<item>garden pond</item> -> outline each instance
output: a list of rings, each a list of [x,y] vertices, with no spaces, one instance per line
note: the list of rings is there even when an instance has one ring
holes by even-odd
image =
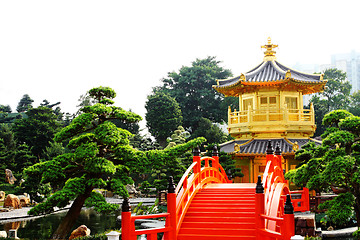
[[[66,211],[56,213],[52,214],[42,217],[35,218],[31,218],[21,221],[17,221],[5,223],[0,223],[0,230],[6,230],[13,229],[18,227],[17,236],[22,239],[50,239],[52,234],[60,223],[62,219],[65,215]],[[74,229],[84,224],[91,230],[91,235],[102,233],[109,230],[120,229],[121,227],[121,222],[116,218],[120,215],[120,211],[113,214],[101,214],[97,213],[92,209],[83,209],[80,216],[75,225]]]
[[[16,221],[4,223],[0,223],[0,231],[4,230],[8,231],[10,229],[18,228],[17,236],[22,239],[50,239],[52,234],[60,223],[62,219],[65,215],[67,211],[62,211],[60,212],[41,217],[35,218],[29,218],[25,220],[20,221]],[[121,222],[118,218],[121,214],[120,209],[118,212],[111,214],[101,214],[97,213],[92,209],[88,209],[84,208],[81,213],[81,214],[74,227],[74,229],[83,224],[87,226],[91,231],[91,235],[99,234],[111,230],[117,230],[121,228]],[[341,240],[354,240],[350,237],[345,237],[343,238],[335,238]],[[325,238],[328,239],[335,239],[333,238]]]

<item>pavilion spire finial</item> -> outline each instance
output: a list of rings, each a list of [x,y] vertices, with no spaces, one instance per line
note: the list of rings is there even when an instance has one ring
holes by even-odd
[[[261,47],[261,48],[265,48],[267,50],[263,53],[265,54],[264,61],[274,60],[276,59],[275,57],[275,53],[276,53],[273,49],[278,47],[279,46],[271,43],[271,39],[272,38],[268,37],[268,43],[262,46]]]

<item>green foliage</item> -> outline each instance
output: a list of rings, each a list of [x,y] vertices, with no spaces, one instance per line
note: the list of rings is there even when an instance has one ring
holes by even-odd
[[[212,85],[216,84],[216,79],[224,79],[229,77],[232,75],[231,71],[220,66],[220,62],[214,57],[208,57],[204,59],[196,59],[191,66],[184,66],[177,72],[170,72],[166,78],[162,79],[163,85],[154,89],[154,92],[163,92],[168,94],[175,99],[179,104],[182,112],[184,128],[193,132],[197,129],[200,119],[204,117],[214,122],[222,122],[227,120],[227,107],[234,102],[237,106],[238,98],[229,98],[231,101],[226,102],[221,94],[212,89]]]
[[[320,136],[325,131],[326,127],[322,124],[322,120],[325,114],[329,113],[331,111],[339,109],[345,109],[349,106],[350,100],[350,93],[351,87],[350,83],[346,79],[346,74],[340,70],[334,68],[332,69],[328,69],[324,71],[324,79],[328,80],[324,91],[313,95],[310,101],[313,104],[315,112],[315,120],[317,127],[315,135]]]
[[[3,105],[0,104],[0,123],[9,123],[11,122],[16,118],[17,114],[11,114],[12,111],[10,106],[8,104],[7,106]]]
[[[150,133],[156,138],[160,145],[165,146],[166,142],[166,138],[169,136],[172,131],[176,130],[177,127],[182,124],[182,114],[179,105],[174,98],[162,92],[158,92],[154,94],[149,96],[145,106],[147,112],[145,116],[146,120],[146,125],[148,128]]]
[[[88,208],[93,207],[95,211],[100,212],[108,213],[113,212],[118,209],[118,205],[116,204],[111,204],[106,202],[106,200],[102,194],[94,191],[90,194],[90,197],[86,199],[85,204],[86,208],[87,206]]]
[[[323,145],[326,146],[334,146],[337,144],[341,147],[343,147],[348,144],[351,144],[354,140],[355,136],[351,133],[347,131],[336,131],[336,132],[329,134],[323,141]]]
[[[171,135],[171,136],[167,138],[168,144],[165,149],[168,149],[176,145],[185,143],[188,138],[190,137],[190,133],[187,131],[181,126],[179,126]]]
[[[328,113],[323,117],[322,123],[323,125],[337,127],[341,119],[344,119],[349,116],[353,116],[352,114],[345,110],[341,110],[335,110]]]
[[[353,239],[358,239],[356,240],[360,239],[360,229],[357,230],[351,235],[355,238]]]
[[[101,233],[103,234],[98,234],[92,235],[81,237],[76,238],[76,240],[106,240],[108,239],[105,233]]]
[[[153,150],[148,152],[148,158],[152,161],[156,161],[151,170],[152,174],[148,181],[153,184],[158,191],[165,190],[167,189],[169,176],[173,176],[175,182],[178,182],[182,176],[184,172],[189,166],[189,161],[187,161],[189,155],[185,155],[185,153],[194,148],[198,146],[207,140],[204,138],[197,138],[185,143],[176,145],[165,149],[162,151],[157,150]],[[156,153],[157,159],[154,159],[151,155]]]
[[[0,179],[5,180],[5,169],[9,169],[12,170],[13,174],[17,179],[21,179],[22,172],[24,168],[29,166],[36,162],[36,157],[31,154],[29,147],[25,144],[19,144],[16,140],[13,132],[10,126],[11,125],[3,124],[0,127]]]
[[[34,102],[34,100],[32,100],[28,94],[27,94],[23,95],[23,96],[18,104],[17,109],[16,109],[18,113],[25,112],[31,109],[32,107],[32,102]]]
[[[1,183],[0,186],[1,191],[3,191],[7,194],[13,194],[18,195],[23,194],[22,189],[18,186],[7,183]]]
[[[348,131],[356,135],[360,135],[360,117],[356,116],[350,116],[341,120],[339,124],[339,127],[344,130]]]
[[[204,137],[207,139],[208,143],[215,143],[219,144],[224,142],[227,141],[227,137],[225,133],[221,130],[219,126],[213,123],[208,119],[204,118],[200,118],[198,125],[198,128],[192,133],[192,137]]]
[[[228,176],[231,176],[232,179],[236,177],[243,177],[244,175],[241,170],[241,168],[236,166],[236,161],[232,159],[232,157],[226,153],[222,151],[219,154],[219,162],[224,169],[225,171]],[[210,144],[206,146],[206,155],[211,157],[213,154],[214,146],[216,145],[218,150],[219,149],[220,149],[219,145],[215,144]]]
[[[320,210],[321,209],[327,209],[326,213],[332,223],[333,226],[342,227],[343,227],[348,223],[350,219],[353,214],[353,210],[352,207],[354,203],[354,197],[351,193],[347,192],[349,193],[342,193],[333,199],[325,202],[319,205]]]
[[[359,90],[355,92],[350,96],[350,103],[348,107],[349,112],[357,116],[360,116],[360,92]]]
[[[62,143],[54,142],[49,142],[49,146],[45,147],[45,149],[43,155],[44,159],[46,160],[50,160],[54,158],[59,155],[61,155],[65,153],[65,149]]]
[[[139,188],[144,195],[147,196],[150,192],[151,184],[147,181],[146,180],[142,182],[140,187]]]
[[[0,105],[0,112],[5,113],[11,113],[12,111],[10,106],[9,105],[5,106],[6,105]]]
[[[57,116],[55,115],[53,110],[47,107],[38,107],[36,108],[32,108],[26,112],[26,118],[16,120],[13,126],[13,130],[17,140],[20,142],[26,143],[31,149],[32,153],[39,158],[47,146],[48,148],[50,143],[54,137],[54,135],[59,129],[61,124],[57,120]]]
[[[333,188],[339,188],[346,192],[331,201],[321,206],[327,209],[327,214],[330,219],[339,226],[344,225],[355,209],[358,226],[360,225],[360,203],[358,200],[360,189],[360,154],[359,117],[354,116],[346,111],[340,110],[336,110],[331,112],[324,117],[324,123],[333,126],[327,130],[323,135],[324,138],[321,146],[307,145],[305,150],[300,150],[296,152],[296,158],[304,157],[305,160],[300,167],[286,174],[285,177],[299,186],[305,186],[318,192]]]
[[[306,235],[304,239],[307,240],[321,240],[322,238],[317,236],[311,237],[307,236]]]
[[[140,127],[138,123],[139,122],[127,122],[123,120],[115,119],[111,120],[111,122],[115,124],[117,127],[122,129],[127,130],[131,133],[135,135],[140,135]],[[128,111],[132,112],[131,110]]]
[[[98,102],[100,103],[102,101],[107,103],[112,101],[108,101],[116,97],[116,92],[112,89],[113,88],[100,86],[100,87],[90,89],[88,92],[90,97],[94,99]],[[113,104],[112,102],[111,104]],[[105,105],[107,105],[106,103]]]
[[[100,194],[93,192],[93,188],[100,187],[124,197],[129,196],[124,186],[133,182],[129,173],[149,173],[152,168],[160,169],[176,163],[176,158],[205,140],[203,138],[195,139],[187,143],[162,151],[158,150],[140,151],[131,147],[128,138],[132,135],[129,131],[118,128],[111,121],[115,119],[131,123],[141,120],[140,116],[136,114],[111,105],[113,101],[109,101],[117,95],[112,89],[104,87],[90,89],[89,94],[98,103],[82,107],[82,113],[74,119],[71,123],[56,134],[54,138],[58,143],[67,142],[69,151],[64,153],[49,160],[45,160],[25,169],[26,178],[25,188],[38,202],[43,201],[31,209],[28,214],[37,215],[52,212],[55,206],[61,208],[74,201],[69,211],[72,215],[65,221],[71,219],[71,223],[75,223],[75,217],[83,205],[94,207],[96,211],[108,212],[116,210],[118,205],[107,204]],[[61,223],[55,234],[58,238],[70,230]],[[50,186],[57,191],[50,196],[46,190]]]
[[[162,209],[160,208],[159,207],[159,201],[158,197],[155,201],[155,203],[153,205],[149,206],[144,205],[143,202],[139,202],[137,206],[134,208],[133,213],[135,213],[135,215],[144,215],[155,214],[162,213]]]

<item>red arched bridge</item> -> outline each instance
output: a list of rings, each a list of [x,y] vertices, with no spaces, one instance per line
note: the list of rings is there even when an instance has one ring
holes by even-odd
[[[125,199],[122,206],[122,240],[136,240],[137,236],[145,234],[148,240],[157,240],[158,233],[164,233],[163,240],[213,240],[236,239],[290,239],[294,234],[294,211],[309,211],[309,191],[305,188],[301,191],[290,191],[288,184],[285,180],[281,164],[282,160],[280,149],[276,149],[274,156],[270,141],[267,150],[267,164],[262,179],[259,175],[257,183],[231,183],[219,162],[218,151],[214,151],[213,157],[200,157],[200,151],[194,151],[193,163],[184,174],[176,188],[171,177],[167,196],[167,213],[137,216],[132,216],[129,201]],[[135,219],[151,219],[153,218],[166,218],[165,226],[161,228],[135,230]],[[291,194],[301,195],[301,198],[291,199]]]

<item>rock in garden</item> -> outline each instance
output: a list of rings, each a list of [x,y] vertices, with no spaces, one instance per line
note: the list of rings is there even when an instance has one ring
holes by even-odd
[[[22,208],[20,203],[20,199],[15,195],[11,194],[8,194],[4,201],[4,207],[7,207],[17,209]]]
[[[5,197],[5,192],[4,191],[0,191],[0,201],[4,201]]]
[[[126,189],[128,192],[130,196],[130,198],[136,197],[140,194],[139,193],[136,189],[133,183],[131,186],[131,184],[127,184],[129,185],[126,185]]]
[[[28,197],[24,196],[20,196],[19,199],[20,199],[20,203],[21,207],[26,207],[30,205],[30,199]]]
[[[90,229],[85,226],[86,225],[81,225],[81,226],[74,230],[71,234],[69,238],[69,240],[71,240],[79,237],[88,236],[90,235]]]
[[[7,238],[7,232],[5,231],[0,231],[0,237],[3,238]]]
[[[17,180],[16,179],[13,175],[11,170],[9,169],[5,169],[5,178],[6,182],[7,182],[11,184],[15,184],[13,183]]]

